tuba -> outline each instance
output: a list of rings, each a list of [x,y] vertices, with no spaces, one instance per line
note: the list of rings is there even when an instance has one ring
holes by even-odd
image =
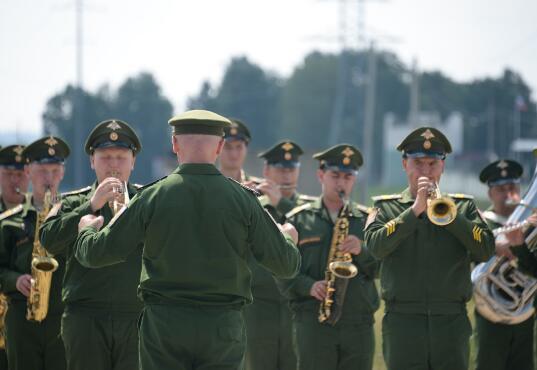
[[[489,321],[507,324],[516,324],[526,320],[534,313],[533,301],[537,290],[537,279],[526,275],[517,268],[515,261],[510,261],[505,257],[494,256],[488,262],[479,264],[472,272],[472,281],[474,285],[474,296],[477,311]],[[529,187],[522,200],[508,218],[505,226],[494,230],[497,243],[505,240],[505,233],[518,229],[525,229],[529,226],[526,220],[531,214],[537,205],[537,184],[536,179],[537,167]],[[537,228],[527,229],[525,241],[529,248],[536,242]]]
[[[326,290],[326,294],[324,299],[320,304],[318,320],[321,324],[325,322],[334,326],[340,318],[347,288],[349,279],[357,275],[358,271],[357,267],[352,262],[352,258],[350,254],[339,251],[339,247],[347,237],[349,232],[350,200],[346,200],[334,226],[332,240],[328,258],[327,268],[325,272]],[[339,195],[343,200],[344,192],[339,192]]]
[[[50,189],[46,189],[42,210],[37,212],[31,264],[31,274],[32,276],[30,293],[27,300],[27,312],[26,316],[27,320],[41,322],[46,318],[48,311],[52,274],[58,267],[58,262],[44,249],[39,240],[39,228],[45,220],[50,210],[52,202],[52,198]]]
[[[454,202],[451,198],[442,196],[437,182],[429,191],[429,194],[427,204],[427,215],[430,221],[435,224],[439,226],[444,226],[450,224],[456,217],[457,212],[457,208]]]

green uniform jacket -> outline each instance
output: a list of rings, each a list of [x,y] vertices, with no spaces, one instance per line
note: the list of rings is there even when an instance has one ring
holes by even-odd
[[[124,261],[138,243],[144,242],[142,271],[139,293],[145,303],[169,303],[224,306],[239,305],[252,301],[250,286],[251,277],[246,260],[251,250],[258,262],[278,276],[285,277],[294,276],[300,265],[299,253],[290,239],[286,239],[252,192],[238,183],[223,176],[212,164],[183,164],[167,177],[142,189],[117,220],[98,232],[91,228],[82,230],[77,241],[76,255],[79,261],[87,267],[101,267]]]
[[[324,280],[333,233],[334,224],[320,197],[316,201],[297,208],[288,214],[288,221],[297,228],[299,235],[298,245],[302,258],[302,265],[299,274],[292,280],[280,280],[279,285],[282,291],[290,300],[291,308],[295,314],[303,312],[318,314],[320,302],[310,295],[310,289],[316,281]],[[358,256],[353,255],[353,263],[358,267],[358,275],[349,281],[341,317],[339,322],[360,322],[367,321],[372,322],[374,313],[379,307],[378,293],[374,284],[374,279],[377,273],[378,263],[366,249],[362,247],[362,251]],[[353,214],[350,218],[349,235],[355,235],[362,241],[364,237],[363,232],[366,216],[366,208],[353,203],[351,209]]]
[[[7,295],[13,301],[27,301],[27,297],[25,296],[16,289],[16,281],[22,275],[27,274],[31,274],[31,264],[37,212],[31,201],[31,197],[27,197],[26,202],[15,207],[3,213],[5,218],[0,221],[0,283],[1,291]],[[65,269],[65,259],[62,253],[54,256],[59,265],[58,269],[52,273],[52,277],[49,302],[49,314],[57,314],[63,312],[63,306],[61,300],[61,292],[62,280]],[[5,217],[10,212],[10,216]]]
[[[386,303],[386,312],[429,314],[451,314],[465,312],[465,304],[472,296],[472,285],[470,279],[470,265],[472,261],[481,262],[487,261],[494,253],[494,239],[487,225],[479,214],[471,197],[462,195],[452,195],[458,209],[456,218],[450,225],[438,226],[430,222],[425,213],[416,218],[411,208],[414,201],[408,188],[399,195],[375,197],[375,206],[377,210],[376,217],[366,226],[365,237],[367,246],[375,257],[381,261],[381,276],[382,296]]]
[[[282,297],[277,287],[272,274],[257,263],[252,256],[249,260],[249,265],[252,272],[252,294],[255,300],[261,300],[275,302],[273,303],[285,301],[284,297]],[[295,193],[291,198],[282,198],[276,207],[271,206],[269,198],[264,195],[259,198],[260,202],[265,209],[269,212],[276,222],[283,224],[285,221],[285,214],[297,206],[304,204],[311,201],[316,198],[304,195],[299,195]]]
[[[89,308],[102,309],[118,314],[127,314],[138,315],[142,306],[136,294],[141,268],[142,243],[138,243],[131,246],[133,251],[125,258],[124,263],[100,269],[92,269],[82,266],[75,256],[74,246],[78,232],[78,223],[81,217],[93,213],[89,202],[99,184],[95,183],[90,187],[64,194],[61,207],[57,214],[47,219],[40,231],[40,236],[43,246],[52,254],[63,253],[66,257],[67,262],[63,286],[62,298],[65,304]],[[112,214],[109,206],[105,205],[99,212],[104,218],[105,225],[111,220]],[[130,198],[136,194],[137,188],[129,183],[128,188]]]

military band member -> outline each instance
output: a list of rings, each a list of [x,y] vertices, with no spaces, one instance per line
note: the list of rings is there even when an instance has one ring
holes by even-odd
[[[107,370],[134,369],[138,368],[138,346],[137,319],[141,311],[141,303],[137,298],[136,292],[140,275],[142,242],[131,245],[132,251],[122,263],[98,269],[85,268],[75,257],[74,243],[78,233],[78,223],[81,216],[88,214],[100,214],[107,223],[113,218],[114,207],[126,202],[123,191],[127,191],[129,198],[134,196],[138,188],[128,181],[134,168],[136,156],[141,151],[141,143],[134,130],[125,122],[118,120],[107,120],[97,124],[86,140],[85,150],[89,156],[90,164],[96,175],[96,180],[91,186],[65,194],[62,200],[60,209],[52,213],[41,229],[41,240],[45,248],[53,254],[66,254],[67,266],[63,286],[63,300],[65,304],[65,312],[62,319],[62,337],[65,345],[68,369],[72,370],[97,369]]]
[[[253,303],[245,308],[245,316],[247,332],[246,370],[278,369],[283,370],[296,370],[296,357],[293,349],[292,338],[291,313],[286,301],[281,295],[271,274],[251,258],[249,262],[252,273],[252,287]],[[282,224],[285,220],[285,214],[295,207],[316,198],[298,194],[296,190],[299,173],[299,156],[303,153],[301,148],[294,142],[287,140],[279,143],[259,155],[265,162],[263,172],[264,177],[256,186],[256,190],[264,194],[259,198],[261,203],[276,221]]]
[[[534,316],[518,324],[511,325],[491,322],[476,311],[477,353],[477,370],[506,370],[510,369],[533,370],[533,334]],[[496,161],[486,166],[480,173],[480,181],[488,185],[488,196],[492,203],[491,207],[483,213],[485,220],[491,229],[495,229],[504,225],[511,214],[521,200],[520,193],[520,178],[524,172],[522,166],[516,161],[506,159]],[[523,255],[526,250],[523,230],[519,229],[505,235],[506,239],[497,239],[496,244],[496,255],[505,256],[511,260],[516,258],[514,253],[520,255],[521,259],[528,259]]]
[[[24,202],[28,188],[29,180],[28,176],[24,169],[25,162],[22,153],[25,147],[21,145],[11,145],[1,149],[0,152],[0,212],[1,212],[14,207]]]
[[[124,260],[140,242],[144,242],[142,269],[139,293],[144,305],[140,326],[140,349],[141,369],[242,369],[246,342],[244,325],[241,310],[244,304],[251,302],[250,275],[246,260],[250,252],[266,268],[279,277],[292,277],[300,265],[299,253],[289,235],[285,236],[262,207],[252,191],[237,182],[222,176],[214,164],[224,145],[223,128],[230,125],[229,119],[208,111],[193,110],[173,118],[168,122],[173,128],[173,148],[181,165],[168,176],[143,188],[118,217],[97,233],[103,222],[102,217],[84,216],[80,221],[76,252],[78,260],[87,267],[109,266]],[[296,230],[289,224],[281,227],[296,238]]]
[[[249,142],[251,141],[251,135],[247,126],[241,121],[237,119],[230,119],[232,125],[224,128],[224,144],[219,159],[219,169],[222,174],[235,180],[243,184],[251,178],[243,171],[243,166],[247,155]]]
[[[374,256],[381,261],[381,277],[382,295],[385,302],[385,315],[383,321],[383,348],[384,358],[389,370],[410,369],[467,369],[471,328],[466,311],[466,303],[471,297],[470,265],[472,261],[486,262],[492,255],[494,250],[493,236],[485,222],[481,218],[471,197],[460,194],[451,196],[456,206],[456,217],[452,222],[444,226],[433,224],[426,215],[430,195],[443,174],[446,155],[452,151],[448,140],[439,130],[429,127],[421,127],[410,133],[397,148],[403,155],[402,164],[408,180],[408,187],[400,194],[375,197],[375,212],[371,215],[365,230],[366,245]]]
[[[32,183],[33,194],[25,202],[2,213],[0,227],[0,285],[2,290],[9,298],[9,307],[6,318],[7,352],[10,369],[43,369],[58,370],[65,369],[65,357],[63,344],[60,335],[60,321],[63,308],[61,301],[61,284],[66,260],[60,255],[54,256],[60,266],[52,274],[48,312],[46,318],[40,322],[27,321],[27,301],[31,287],[31,264],[37,214],[43,206],[46,191],[50,190],[52,195],[57,194],[59,185],[64,175],[64,160],[69,154],[69,149],[66,143],[59,138],[50,136],[38,140],[26,147],[22,154],[28,163],[25,169]]]
[[[373,365],[374,345],[373,316],[379,305],[379,300],[374,281],[378,264],[363,246],[363,231],[368,208],[355,203],[350,203],[349,230],[348,235],[339,246],[340,251],[350,253],[352,262],[358,268],[358,274],[349,280],[343,303],[339,298],[332,308],[335,313],[337,304],[341,306],[341,317],[333,324],[319,322],[319,311],[321,303],[327,298],[327,283],[325,279],[329,253],[332,246],[335,223],[344,204],[339,194],[344,193],[344,198],[349,198],[356,181],[357,172],[363,161],[360,151],[352,145],[339,144],[313,156],[321,162],[316,175],[322,187],[322,194],[317,200],[297,207],[287,214],[288,220],[296,227],[299,234],[298,246],[302,257],[300,272],[295,279],[278,281],[282,291],[289,298],[293,315],[294,344],[298,359],[298,369],[303,370],[358,369],[371,370]],[[343,289],[336,285],[336,295],[338,289]]]
[[[22,145],[11,145],[0,149],[0,214],[6,210],[14,207],[24,202],[27,193],[29,181],[28,175],[24,170],[25,161],[22,155],[24,148]],[[7,362],[7,355],[5,349],[5,330],[4,321],[8,306],[7,298],[4,294],[0,294],[0,370],[8,369]]]

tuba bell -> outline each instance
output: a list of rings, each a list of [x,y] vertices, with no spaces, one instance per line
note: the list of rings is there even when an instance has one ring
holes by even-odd
[[[506,324],[516,324],[526,320],[534,313],[533,301],[537,290],[537,279],[529,276],[519,270],[514,261],[510,261],[505,257],[494,256],[488,262],[477,265],[472,272],[472,281],[474,285],[474,296],[477,311],[490,321]],[[525,241],[529,249],[533,249],[537,240],[537,228],[534,228],[525,221],[530,216],[537,205],[537,184],[536,180],[537,172],[537,167],[529,187],[522,200],[508,218],[504,226],[494,231],[497,243],[506,239],[505,233],[518,229],[525,229]]]
[[[456,217],[457,212],[457,208],[453,200],[449,197],[442,196],[437,182],[429,190],[427,205],[427,215],[430,221],[434,224],[440,226],[444,226],[450,224]]]

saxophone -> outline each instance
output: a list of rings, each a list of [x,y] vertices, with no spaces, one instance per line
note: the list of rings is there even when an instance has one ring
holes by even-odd
[[[320,304],[318,320],[321,324],[325,322],[334,326],[340,318],[347,288],[349,279],[357,275],[358,269],[352,262],[352,258],[350,253],[344,253],[339,250],[339,247],[347,237],[349,232],[350,200],[346,200],[334,226],[332,238],[325,275],[326,287],[324,300]],[[344,200],[345,192],[338,192],[339,197]]]
[[[48,311],[52,274],[58,267],[58,262],[44,249],[39,240],[39,228],[45,220],[51,208],[52,198],[50,189],[46,190],[42,210],[37,212],[31,264],[31,274],[32,276],[30,293],[27,302],[27,312],[26,316],[27,320],[41,322],[46,318]]]

